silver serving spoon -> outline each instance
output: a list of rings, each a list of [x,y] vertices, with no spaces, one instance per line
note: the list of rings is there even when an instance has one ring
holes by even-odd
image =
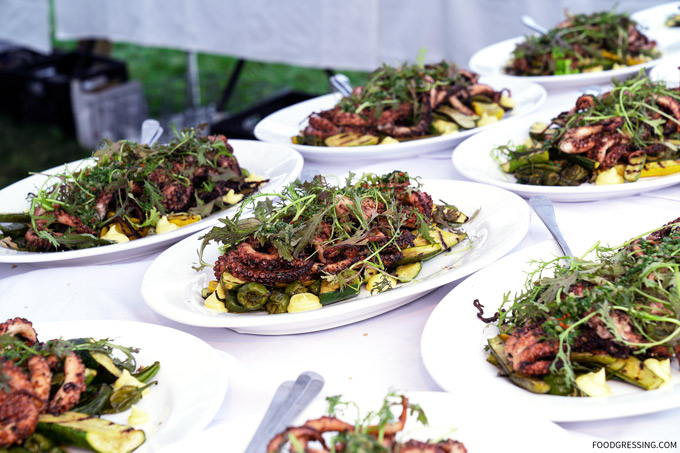
[[[325,384],[323,377],[315,372],[308,371],[300,374],[295,382],[286,381],[279,386],[254,436],[246,449],[244,453],[258,453],[265,451],[267,443],[277,434],[285,430],[319,393]]]
[[[339,73],[333,75],[329,77],[329,81],[332,86],[344,96],[348,96],[351,95],[353,88],[351,83],[348,77],[343,74]]]
[[[553,204],[552,204],[551,200],[543,196],[534,196],[530,198],[529,203],[555,239],[559,246],[565,256],[574,257],[566,242],[560,230],[556,220]]]
[[[547,29],[539,24],[530,16],[526,15],[522,15],[520,19],[523,25],[524,25],[530,29],[533,30],[542,35],[549,33]]]

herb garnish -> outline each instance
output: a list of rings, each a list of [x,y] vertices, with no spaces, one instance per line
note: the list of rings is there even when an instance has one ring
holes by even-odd
[[[66,169],[63,173],[49,176],[36,193],[27,195],[30,206],[27,219],[18,219],[15,214],[0,214],[0,222],[25,222],[24,229],[3,228],[2,233],[8,234],[18,250],[43,251],[78,249],[111,244],[113,242],[100,237],[106,230],[114,226],[131,240],[154,233],[156,224],[163,215],[183,213],[200,218],[232,206],[222,198],[231,190],[238,194],[248,195],[257,189],[264,181],[247,181],[248,172],[239,167],[231,147],[223,137],[202,137],[199,129],[175,131],[176,137],[167,144],[157,144],[152,147],[124,140],[118,142],[104,141],[102,147],[93,154],[93,165],[75,170]]]
[[[613,80],[614,87],[608,92],[597,96],[584,94],[577,101],[573,109],[563,112],[551,120],[549,124],[537,123],[531,127],[530,140],[523,144],[511,144],[499,146],[491,151],[492,157],[498,161],[504,171],[514,174],[520,184],[572,186],[587,182],[594,182],[600,172],[619,165],[626,166],[623,181],[633,182],[640,177],[663,175],[656,170],[671,166],[671,162],[680,158],[678,147],[680,136],[680,93],[668,88],[663,82],[650,80],[641,70],[638,75],[623,81]],[[570,153],[561,151],[566,142],[573,148],[579,148]]]
[[[379,260],[380,252],[395,243],[407,221],[415,217],[414,229],[431,242],[435,242],[430,233],[430,226],[437,225],[452,231],[461,225],[454,220],[458,211],[453,205],[447,204],[436,207],[432,217],[423,216],[417,207],[404,205],[400,201],[421,187],[420,179],[410,177],[407,173],[396,171],[386,175],[365,174],[358,178],[351,172],[347,178],[344,187],[330,186],[323,177],[317,176],[306,182],[295,181],[284,188],[280,194],[257,193],[243,204],[233,218],[220,219],[223,226],[215,227],[203,236],[200,251],[200,264],[196,270],[213,265],[202,260],[204,249],[212,241],[222,244],[221,252],[226,253],[251,236],[262,244],[271,243],[281,257],[290,260],[300,257],[303,251],[311,246],[323,224],[331,227],[331,233],[325,242],[329,244],[369,245],[370,254],[352,267],[357,271],[369,266],[385,271]],[[365,239],[371,229],[379,223],[387,238],[384,243],[370,242]],[[384,210],[375,210],[368,218],[362,210],[363,203],[384,205]],[[345,275],[341,273],[335,276],[326,276],[343,282],[352,280],[357,275]],[[253,217],[241,218],[248,207],[253,207]]]
[[[498,325],[501,332],[509,334],[516,328],[538,324],[542,326],[546,341],[558,341],[557,355],[550,368],[551,374],[560,375],[571,385],[575,379],[574,365],[569,358],[574,342],[590,319],[596,317],[603,322],[615,342],[630,348],[633,355],[643,355],[651,348],[662,345],[675,349],[680,343],[680,239],[679,222],[665,227],[670,230],[669,234],[635,238],[618,247],[593,246],[584,256],[594,252],[598,260],[592,261],[582,258],[560,258],[538,263],[538,267],[529,274],[525,288],[521,293],[513,297],[506,295],[498,313]],[[639,335],[642,341],[631,341],[622,335],[617,314],[624,314],[633,335]]]
[[[526,36],[524,41],[518,44],[513,51],[513,58],[505,69],[508,74],[529,76],[552,75],[560,75],[592,71],[598,71],[613,69],[619,66],[630,66],[657,58],[661,55],[654,42],[650,40],[637,29],[636,24],[627,14],[613,11],[605,11],[589,14],[568,14],[567,19],[544,35],[534,36]]]

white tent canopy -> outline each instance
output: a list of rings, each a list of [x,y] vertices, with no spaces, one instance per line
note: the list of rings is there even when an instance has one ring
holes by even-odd
[[[48,0],[0,0],[0,40],[46,54],[52,51],[49,20],[49,7]]]
[[[421,50],[426,50],[426,62],[436,62],[446,59],[464,66],[474,52],[495,42],[531,32],[518,20],[522,14],[532,15],[538,22],[548,27],[563,19],[565,7],[574,12],[588,12],[613,9],[614,2],[610,0],[389,0],[228,0],[55,0],[56,36],[60,39],[104,38],[114,41],[233,56],[256,61],[285,63],[310,67],[339,69],[372,70],[384,63],[396,64],[416,60]],[[617,10],[631,12],[659,4],[664,1],[623,0],[618,3]]]

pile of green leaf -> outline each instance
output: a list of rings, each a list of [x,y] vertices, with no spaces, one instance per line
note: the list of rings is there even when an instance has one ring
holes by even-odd
[[[219,219],[223,226],[213,228],[203,236],[200,250],[201,258],[207,245],[213,241],[224,246],[220,249],[224,254],[251,237],[263,244],[270,243],[275,247],[280,256],[288,260],[304,256],[324,222],[332,227],[331,237],[325,243],[332,244],[360,245],[371,249],[365,263],[371,262],[380,269],[380,251],[394,244],[409,215],[416,215],[417,221],[414,229],[430,241],[434,242],[430,232],[430,226],[439,225],[452,231],[461,226],[450,219],[457,219],[459,211],[455,206],[448,204],[436,205],[431,218],[426,218],[414,208],[401,204],[396,195],[397,189],[407,192],[417,190],[422,186],[417,178],[412,178],[405,172],[395,171],[387,175],[365,174],[358,178],[351,172],[343,187],[329,185],[323,176],[316,175],[311,181],[302,182],[298,180],[288,185],[278,194],[258,193],[243,204],[233,218]],[[370,219],[365,219],[361,209],[363,200],[372,200],[377,203],[384,203],[386,210]],[[379,222],[389,240],[382,244],[366,241],[365,237]],[[351,218],[340,217],[335,207],[340,199],[350,199]],[[247,206],[254,206],[252,217],[241,218]],[[201,259],[201,265],[196,270],[213,266]]]
[[[343,111],[354,113],[360,113],[367,109],[374,109],[374,115],[379,116],[388,107],[392,106],[396,107],[404,103],[412,103],[416,117],[422,109],[422,96],[430,91],[434,85],[447,86],[454,86],[464,88],[471,85],[468,79],[458,72],[455,64],[443,61],[438,64],[427,65],[406,63],[399,67],[393,67],[385,64],[380,68],[371,74],[368,80],[358,94],[353,94],[342,99],[341,104]]]
[[[637,30],[636,23],[625,14],[612,11],[605,11],[589,14],[569,14],[566,21],[556,27],[549,30],[546,35],[528,36],[512,51],[512,59],[505,68],[505,73],[523,76],[561,75],[583,72],[608,70],[620,66],[629,66],[660,57],[661,53],[648,38]],[[629,37],[635,33],[635,39],[629,43]]]
[[[623,124],[619,130],[612,132],[622,134],[626,139],[627,153],[644,150],[645,163],[672,161],[680,158],[678,147],[680,135],[677,131],[680,121],[656,101],[662,98],[668,98],[680,104],[680,93],[667,87],[664,82],[650,80],[642,70],[638,75],[623,81],[613,80],[614,87],[611,91],[597,96],[592,96],[595,106],[586,109],[563,112],[548,123],[536,123],[530,132],[530,139],[527,143],[502,145],[491,151],[492,156],[506,173],[512,173],[520,184],[558,186],[574,186],[594,181],[599,170],[606,170],[599,161],[591,157],[591,153],[570,154],[560,151],[560,145],[569,130],[623,117]],[[628,164],[627,158],[623,154],[615,164]]]
[[[229,168],[217,166],[217,159],[221,157],[235,160],[231,146],[221,140],[201,136],[194,128],[175,133],[176,137],[166,144],[157,144],[152,147],[125,140],[116,142],[105,141],[102,148],[94,153],[94,165],[74,171],[66,170],[62,173],[50,176],[36,193],[26,194],[31,206],[27,213],[0,214],[0,223],[10,223],[0,227],[0,235],[5,237],[3,246],[19,250],[36,251],[25,239],[27,229],[35,231],[40,239],[47,241],[50,245],[49,251],[79,249],[111,244],[108,240],[102,239],[96,235],[78,232],[50,219],[46,227],[39,227],[37,222],[44,218],[51,219],[50,213],[58,209],[76,217],[87,227],[98,233],[105,227],[118,223],[137,238],[153,233],[153,228],[161,216],[171,214],[164,206],[164,196],[152,176],[162,173],[167,180],[164,184],[178,183],[183,187],[191,186],[190,207],[183,212],[204,217],[230,207],[222,198],[226,187],[233,188],[235,193],[250,194],[261,184],[247,181],[248,172],[241,168],[241,175]],[[112,207],[104,216],[97,208],[97,202],[104,194],[113,194]],[[194,184],[194,173],[201,166],[209,170],[199,184]],[[43,218],[34,213],[42,211],[46,212]],[[218,185],[223,189],[214,190]]]
[[[559,345],[557,355],[550,368],[551,375],[558,377],[567,386],[572,386],[575,379],[575,365],[570,359],[571,349],[591,318],[599,317],[614,337],[613,341],[631,348],[633,355],[643,357],[654,346],[666,346],[673,350],[680,345],[680,223],[674,221],[663,234],[633,239],[618,247],[613,248],[596,245],[584,255],[595,253],[598,259],[590,261],[584,258],[560,258],[538,263],[537,268],[528,275],[525,289],[513,298],[508,293],[499,310],[497,324],[501,333],[510,334],[515,328],[540,324],[545,334],[545,341],[556,340]],[[623,338],[617,329],[613,316],[616,311],[629,317],[632,331],[643,338],[645,342],[633,343]]]

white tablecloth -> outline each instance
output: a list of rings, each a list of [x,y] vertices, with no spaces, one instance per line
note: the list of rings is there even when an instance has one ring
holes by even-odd
[[[415,61],[421,51],[425,51],[426,62],[437,62],[445,59],[465,66],[473,53],[490,44],[529,32],[519,21],[520,15],[529,14],[548,28],[563,19],[565,7],[575,13],[612,9],[614,3],[609,0],[525,0],[339,0],[198,0],[189,2],[181,0],[55,0],[55,32],[58,39],[105,38],[115,41],[234,56],[250,60],[285,63],[310,67],[372,71],[383,63],[398,64],[408,61]],[[634,11],[664,3],[658,0],[623,0],[618,3],[617,11]]]
[[[156,255],[127,262],[94,266],[41,269],[26,265],[16,266],[0,265],[0,319],[21,316],[36,322],[111,319],[156,323],[191,333],[232,356],[229,394],[212,425],[220,432],[247,416],[255,424],[260,413],[265,410],[272,394],[281,381],[293,379],[302,371],[312,370],[322,374],[326,380],[325,394],[361,394],[372,390],[383,393],[390,388],[412,390],[440,390],[421,363],[419,348],[422,329],[435,306],[458,282],[447,285],[401,308],[377,317],[347,326],[315,333],[285,336],[260,336],[239,334],[229,330],[191,327],[170,321],[156,314],[145,305],[140,295],[140,288],[144,272]],[[649,230],[680,215],[680,189],[674,188],[647,194],[606,201],[556,204],[557,218],[572,245],[590,244],[600,240],[613,244]],[[601,440],[678,441],[680,437],[674,427],[680,423],[680,408],[652,415],[585,423],[563,423],[563,427],[575,434],[575,451],[590,451],[593,437]],[[549,233],[537,218],[533,217],[529,232],[517,249],[549,239]],[[455,173],[450,163],[442,160],[421,160],[418,165],[427,165],[436,176]],[[523,408],[513,408],[520,415]]]
[[[219,438],[228,447],[228,438],[221,433],[254,429],[279,383],[285,380],[294,380],[301,371],[314,370],[326,378],[325,394],[360,394],[398,389],[413,391],[437,391],[441,390],[429,376],[420,358],[420,337],[427,319],[438,302],[460,282],[451,283],[401,308],[361,322],[321,332],[284,336],[262,336],[239,334],[229,330],[192,327],[171,321],[156,314],[146,306],[140,294],[140,287],[144,273],[157,254],[125,262],[91,266],[39,268],[28,265],[0,265],[0,319],[21,316],[36,322],[103,319],[135,321],[159,324],[182,330],[201,338],[214,347],[230,355],[230,387],[226,399],[206,435],[192,437],[192,444],[199,452],[219,449],[213,443]],[[557,219],[573,249],[584,250],[598,240],[615,245],[631,237],[644,233],[680,216],[680,188],[674,187],[636,196],[592,202],[555,204]],[[615,441],[680,441],[676,427],[680,424],[680,408],[654,414],[601,421],[561,424],[573,437],[573,451],[593,451],[593,440]],[[460,178],[449,160],[426,155],[394,162],[363,163],[319,167],[317,163],[304,166],[303,176],[319,172],[341,175],[348,171],[400,169],[432,178]],[[533,213],[528,234],[515,250],[549,239],[551,235]],[[561,106],[575,98],[575,93],[553,93],[545,109]],[[523,408],[508,408],[510,416],[521,417]],[[454,410],[465,410],[465,404],[475,404],[472,398]],[[525,434],[528,442],[532,442],[529,425]],[[179,357],[191,351],[176,351]]]

